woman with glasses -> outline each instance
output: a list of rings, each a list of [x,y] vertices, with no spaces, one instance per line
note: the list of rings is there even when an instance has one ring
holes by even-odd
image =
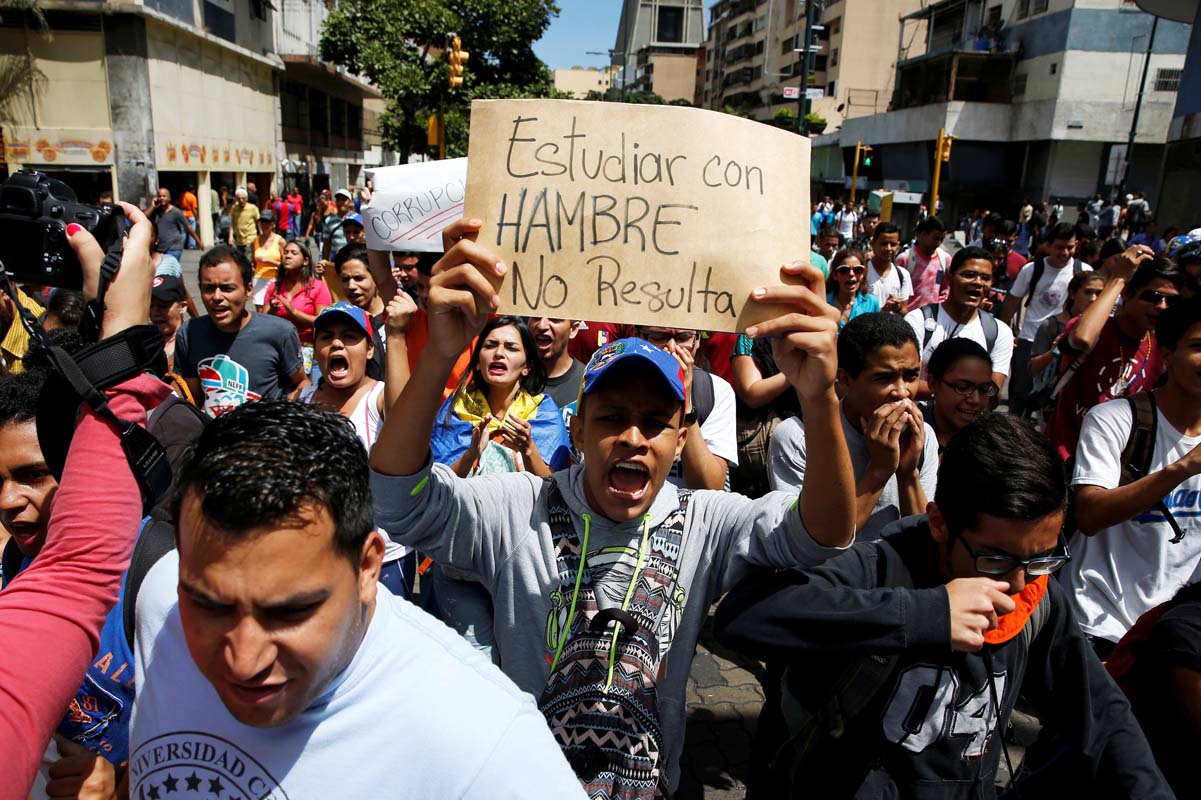
[[[967,338],[954,338],[942,342],[931,357],[928,367],[928,382],[933,396],[922,405],[923,416],[935,431],[940,455],[952,437],[990,410],[999,390],[992,378],[990,356],[979,343]]]
[[[880,302],[870,290],[866,277],[867,256],[863,251],[845,248],[836,253],[830,260],[827,282],[827,301],[841,312],[840,328],[852,319],[862,314],[880,311]]]

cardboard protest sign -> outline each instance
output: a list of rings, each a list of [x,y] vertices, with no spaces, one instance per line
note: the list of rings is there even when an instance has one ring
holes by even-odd
[[[748,301],[753,288],[780,283],[779,267],[809,253],[808,192],[810,155],[808,140],[779,128],[717,112],[682,107],[553,100],[473,101],[465,215],[485,221],[479,240],[510,265],[501,294],[503,313],[732,331],[776,315],[778,310]]]
[[[440,252],[442,248],[441,230],[447,225],[463,216],[467,158],[461,158],[376,168],[367,172],[374,186],[371,202],[362,208],[368,247],[373,249],[426,252]]]

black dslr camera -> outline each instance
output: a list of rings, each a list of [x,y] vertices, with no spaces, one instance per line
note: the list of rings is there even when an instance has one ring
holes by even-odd
[[[5,270],[18,282],[72,289],[82,289],[83,279],[81,267],[67,239],[66,229],[69,224],[76,223],[88,230],[106,252],[121,236],[124,213],[120,207],[110,203],[95,207],[79,204],[74,191],[64,183],[34,170],[19,170],[0,187],[0,252]]]

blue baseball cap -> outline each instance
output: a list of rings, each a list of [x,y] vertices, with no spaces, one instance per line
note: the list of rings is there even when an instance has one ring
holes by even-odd
[[[361,214],[357,212],[350,212],[343,217],[343,225],[349,222],[357,224],[361,227],[364,227]]]
[[[683,369],[674,356],[640,338],[631,337],[618,340],[608,344],[595,352],[589,361],[585,371],[580,393],[581,397],[591,392],[605,373],[619,363],[636,359],[654,368],[665,380],[678,400],[685,403],[685,394]]]
[[[346,301],[339,301],[325,308],[316,316],[313,326],[314,330],[319,328],[333,317],[339,315],[348,317],[359,327],[363,330],[368,338],[372,337],[372,328],[370,318],[366,311]]]

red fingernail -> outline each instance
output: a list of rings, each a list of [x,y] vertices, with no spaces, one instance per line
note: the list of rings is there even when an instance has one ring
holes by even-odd
[[[83,230],[83,228],[80,224],[72,223],[67,225],[66,230],[68,237],[72,237],[79,232]]]

